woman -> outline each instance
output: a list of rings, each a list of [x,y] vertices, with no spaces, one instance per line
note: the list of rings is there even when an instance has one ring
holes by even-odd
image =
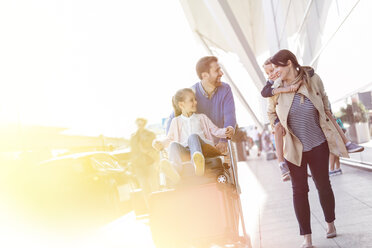
[[[284,156],[289,168],[292,181],[293,199],[295,212],[300,228],[300,234],[304,236],[304,241],[301,247],[306,248],[312,247],[310,219],[310,210],[308,198],[307,166],[309,165],[319,196],[320,201],[327,225],[327,232],[326,237],[331,238],[336,237],[336,229],[334,225],[335,215],[335,203],[334,196],[329,179],[328,170],[328,161],[330,152],[338,156],[349,157],[341,138],[332,122],[329,118],[326,112],[329,112],[328,98],[324,90],[323,84],[319,76],[315,74],[311,77],[303,67],[299,65],[297,59],[293,53],[287,50],[280,50],[270,60],[274,67],[275,71],[282,80],[282,87],[287,87],[303,80],[297,91],[289,93],[277,95],[269,99],[269,104],[268,113],[270,121],[273,126],[280,125],[285,130],[284,143]],[[278,117],[279,122],[275,121]]]

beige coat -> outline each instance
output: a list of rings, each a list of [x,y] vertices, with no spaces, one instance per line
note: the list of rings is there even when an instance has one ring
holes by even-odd
[[[301,85],[297,92],[302,94],[308,98],[319,112],[319,120],[320,126],[327,140],[330,152],[341,157],[349,157],[342,139],[336,128],[326,114],[325,111],[329,111],[329,104],[328,97],[324,89],[322,81],[318,75],[316,74],[309,79],[312,90],[310,93],[304,84]],[[286,133],[284,137],[284,155],[285,159],[294,164],[300,167],[301,163],[303,150],[303,146],[299,139],[289,130],[287,120],[290,108],[294,98],[295,93],[284,93],[269,98],[268,109],[268,114],[271,125],[274,126],[275,119],[278,117],[282,125],[285,129]]]

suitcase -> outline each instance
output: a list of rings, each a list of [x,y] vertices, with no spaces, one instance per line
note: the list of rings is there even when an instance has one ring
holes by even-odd
[[[276,155],[276,153],[272,151],[270,151],[266,153],[266,160],[269,160],[267,161],[272,160],[273,160],[277,158]]]
[[[210,184],[199,185],[154,193],[150,197],[149,201],[150,211],[150,218],[149,222],[154,242],[157,247],[189,247],[186,245],[200,247],[209,247],[208,244],[227,244],[236,242],[239,238],[239,212],[237,206],[238,193],[229,184],[209,183]]]

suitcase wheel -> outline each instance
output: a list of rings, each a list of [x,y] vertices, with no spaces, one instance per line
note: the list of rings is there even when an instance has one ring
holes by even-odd
[[[227,183],[227,179],[226,175],[222,174],[217,177],[217,182],[220,183],[224,184]]]

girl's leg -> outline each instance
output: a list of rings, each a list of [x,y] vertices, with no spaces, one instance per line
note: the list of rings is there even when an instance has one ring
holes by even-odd
[[[190,161],[190,150],[179,143],[177,142],[173,142],[170,144],[169,151],[169,159],[172,163],[178,172],[181,172],[182,170],[182,162],[189,161]]]
[[[189,143],[190,153],[192,154],[197,151],[202,153],[205,157],[212,157],[221,156],[224,154],[221,154],[219,150],[215,147],[205,142],[204,141],[200,136],[196,134],[192,134],[189,138]]]
[[[279,124],[275,126],[274,134],[275,142],[277,145],[276,153],[278,158],[280,170],[281,171],[282,181],[286,181],[290,179],[289,174],[289,170],[287,165],[286,165],[283,153],[283,134],[281,128],[279,128]]]
[[[188,139],[188,146],[190,150],[191,157],[195,168],[195,174],[199,176],[200,176],[204,175],[205,167],[205,159],[203,153],[202,144],[206,143],[196,134],[191,134]]]
[[[335,170],[335,164],[336,156],[334,154],[330,153],[329,158],[329,171],[331,172]]]
[[[340,161],[338,156],[336,156],[335,159],[335,169],[338,170],[340,169]]]
[[[279,130],[279,126],[278,125],[276,126],[275,127],[274,135],[276,147],[276,152],[278,159],[279,162],[285,162],[285,161],[283,153],[283,136],[281,130]]]

